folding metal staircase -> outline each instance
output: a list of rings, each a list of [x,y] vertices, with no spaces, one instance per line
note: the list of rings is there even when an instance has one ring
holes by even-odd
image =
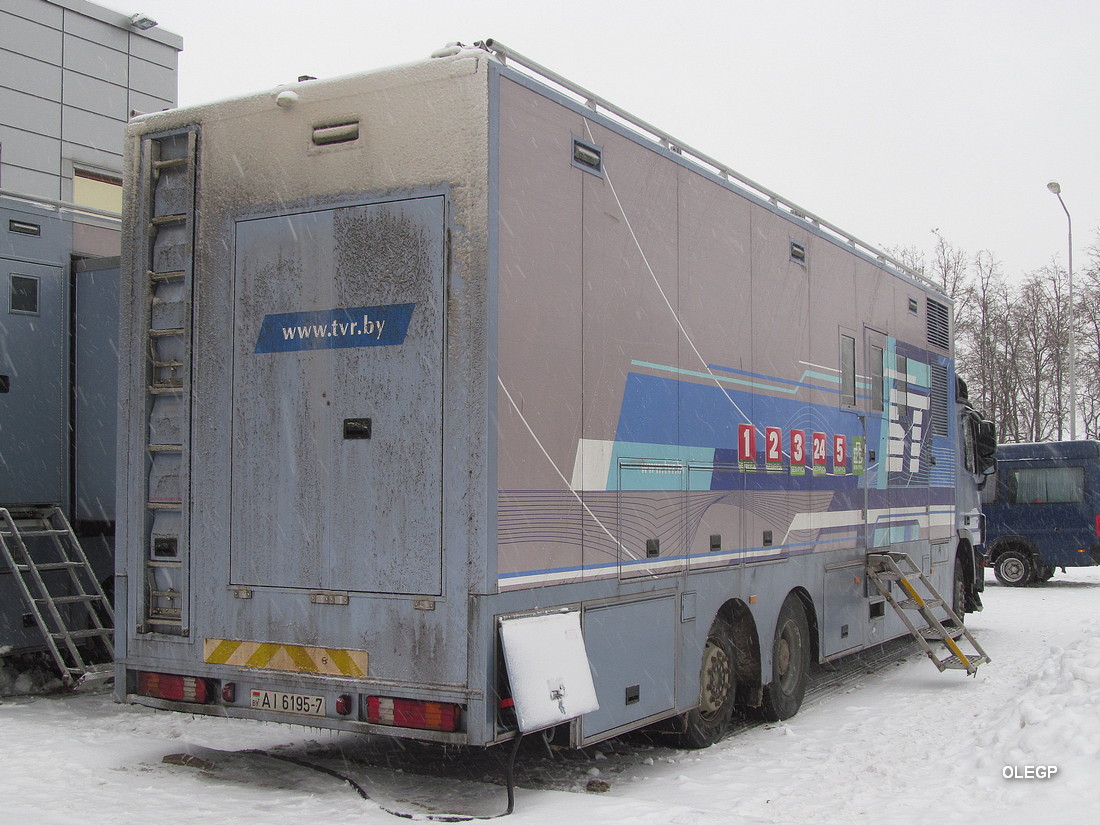
[[[909,556],[899,552],[870,553],[867,558],[867,574],[879,591],[902,619],[925,653],[942,673],[945,669],[964,669],[972,676],[980,664],[988,663],[990,659],[953,609],[940,595]],[[906,597],[901,600],[896,599],[891,585],[896,581]],[[974,652],[967,653],[959,643],[964,639]],[[935,613],[940,608],[945,614],[946,625]],[[923,626],[919,625],[911,617],[915,612],[923,621]]]
[[[65,683],[71,686],[88,687],[105,681],[113,675],[113,610],[70,524],[58,506],[0,508],[0,552],[18,585],[28,611],[40,631]]]

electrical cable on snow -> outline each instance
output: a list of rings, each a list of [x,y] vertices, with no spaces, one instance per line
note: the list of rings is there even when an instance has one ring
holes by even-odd
[[[290,756],[256,749],[241,751],[241,753],[260,755],[323,773],[350,785],[362,799],[377,803],[380,810],[397,817],[417,821],[425,821],[455,823],[490,820],[507,816],[513,814],[515,799],[514,776],[514,765],[524,734],[518,730],[506,764],[505,774],[507,797],[507,807],[502,813],[486,816],[415,814],[391,810],[374,801],[362,786],[350,777],[328,767]]]

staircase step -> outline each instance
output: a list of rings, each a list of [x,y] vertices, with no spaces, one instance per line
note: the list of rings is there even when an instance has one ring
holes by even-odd
[[[81,690],[89,690],[114,679],[114,668],[113,663],[100,664],[88,665],[82,674],[76,679],[76,689]]]
[[[939,598],[928,598],[919,603],[913,599],[907,599],[898,603],[899,608],[910,610],[919,610],[940,607],[944,605],[943,599]]]
[[[110,628],[93,628],[89,629],[52,633],[51,637],[57,640],[62,640],[66,638],[73,639],[102,638],[111,638],[114,631]]]
[[[80,595],[76,595],[47,598],[38,598],[34,600],[38,603],[45,604],[51,601],[55,604],[63,604],[86,603],[104,601],[104,597],[97,594],[84,594]]]
[[[21,572],[31,570],[33,568],[39,571],[48,571],[83,568],[86,566],[83,563],[74,561],[68,561],[66,562],[52,562],[32,565],[26,564],[16,564],[15,569]]]
[[[100,593],[80,593],[69,595],[52,595],[39,575],[44,572],[81,570],[94,583],[95,574],[79,546],[79,541],[61,510],[55,505],[23,508],[16,513],[0,507],[0,553],[18,583],[22,599],[33,615],[62,678],[68,686],[91,687],[113,677],[112,663],[86,664],[73,648],[73,642],[88,639],[100,639],[108,655],[113,656],[113,628],[102,623],[93,612],[93,606],[105,608],[102,612],[110,615],[105,596]],[[57,611],[55,607],[83,603],[98,627],[69,630],[64,623],[69,617]],[[35,562],[33,550],[24,540],[30,538],[53,538],[52,548],[47,555],[64,561]],[[74,589],[84,590],[74,579]],[[71,552],[78,560],[68,557]]]
[[[945,626],[938,627],[932,626],[927,626],[919,630],[922,637],[930,641],[942,641],[946,638],[957,640],[965,636],[966,632],[965,628],[958,626],[951,627]]]

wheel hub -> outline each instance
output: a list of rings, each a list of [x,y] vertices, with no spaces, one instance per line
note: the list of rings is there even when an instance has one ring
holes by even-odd
[[[723,648],[709,639],[704,652],[701,679],[700,702],[699,711],[705,717],[712,717],[721,710],[727,699],[732,688],[733,680],[733,673],[731,660]]]

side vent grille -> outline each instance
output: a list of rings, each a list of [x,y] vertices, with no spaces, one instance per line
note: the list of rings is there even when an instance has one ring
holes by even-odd
[[[946,366],[934,363],[930,365],[931,381],[931,422],[933,435],[947,437],[949,420],[948,415],[948,372]]]
[[[583,170],[601,177],[603,176],[602,159],[602,148],[595,145],[574,137],[573,142],[572,165]]]
[[[947,306],[928,298],[926,311],[927,325],[927,340],[929,345],[938,347],[944,350],[949,350],[950,346],[949,317],[949,311]]]
[[[312,135],[312,141],[314,145],[321,146],[357,141],[360,135],[358,120],[344,123],[314,127]]]

